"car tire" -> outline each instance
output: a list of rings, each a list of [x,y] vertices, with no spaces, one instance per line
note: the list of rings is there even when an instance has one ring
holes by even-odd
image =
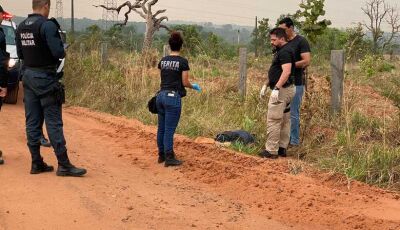
[[[7,95],[4,100],[4,103],[9,104],[16,104],[18,99],[18,97],[19,85],[17,84],[16,86],[11,89],[10,88],[7,92]]]

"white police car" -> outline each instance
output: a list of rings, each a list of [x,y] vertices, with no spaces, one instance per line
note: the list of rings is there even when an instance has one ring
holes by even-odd
[[[1,24],[1,28],[3,29],[6,36],[7,52],[10,53],[10,60],[8,64],[10,74],[9,77],[8,88],[8,92],[6,97],[4,101],[6,103],[12,104],[16,104],[17,102],[19,86],[21,67],[20,62],[17,55],[16,42],[15,38],[16,34],[16,24],[11,20],[13,15],[7,14],[2,15],[4,19]]]
[[[1,29],[2,27],[6,36],[7,51],[10,55],[10,60],[8,64],[9,70],[10,76],[9,74],[8,89],[7,95],[4,101],[6,103],[11,104],[15,104],[17,103],[19,87],[19,81],[21,80],[23,71],[22,70],[22,65],[19,59],[17,54],[16,41],[16,31],[17,25],[11,20],[13,16],[7,13],[3,15],[3,21],[1,24]],[[62,75],[65,61],[65,59],[61,59],[59,63],[58,70],[57,68],[57,73]],[[68,46],[66,43],[66,31],[59,31],[65,47],[66,49]]]

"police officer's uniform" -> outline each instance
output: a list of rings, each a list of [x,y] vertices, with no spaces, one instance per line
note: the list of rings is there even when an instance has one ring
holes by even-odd
[[[10,55],[9,54],[6,50],[6,37],[2,28],[0,26],[0,87],[3,88],[7,88],[8,82],[8,63]],[[0,164],[4,164],[4,161],[2,157],[2,152],[0,149]],[[0,13],[5,13],[5,12],[1,6],[0,7]],[[0,98],[0,108],[1,110],[2,102],[2,98]]]
[[[50,141],[57,157],[59,167],[56,175],[65,176],[80,176],[86,173],[86,169],[78,169],[71,164],[68,158],[65,139],[63,134],[62,105],[65,101],[63,87],[60,83],[56,75],[57,64],[61,58],[65,58],[65,53],[62,41],[58,31],[57,24],[50,20],[39,14],[30,14],[28,18],[19,25],[17,31],[17,50],[19,58],[24,60],[25,71],[23,76],[24,96],[26,123],[26,129],[29,149],[32,156],[32,168],[31,173],[38,173],[52,171],[52,167],[45,164],[40,154],[40,139],[42,135],[41,129],[44,118]]]

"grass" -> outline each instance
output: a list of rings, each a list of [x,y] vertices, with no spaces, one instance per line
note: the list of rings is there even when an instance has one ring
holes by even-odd
[[[260,145],[254,144],[246,145],[240,142],[233,142],[230,147],[234,150],[240,152],[245,153],[249,155],[257,155],[261,150]]]
[[[374,184],[383,187],[396,189],[400,189],[400,148],[387,148],[381,145],[373,145],[366,149],[361,149],[347,150],[337,153],[337,155],[333,157],[321,159],[319,163],[323,169],[330,170],[344,174],[347,178],[355,180],[363,181],[370,184]]]
[[[338,115],[332,115],[330,111],[330,75],[329,62],[318,59],[319,64],[314,66],[310,71],[311,78],[309,88],[305,96],[302,111],[302,149],[307,153],[304,160],[326,170],[344,174],[350,179],[358,180],[388,188],[399,189],[400,159],[400,115],[398,111],[380,116],[373,116],[360,103],[368,99],[357,87],[370,84],[380,93],[396,103],[399,92],[400,82],[397,77],[399,67],[384,75],[368,78],[364,77],[358,67],[354,65],[348,68],[343,111]],[[214,60],[203,54],[195,58],[189,57],[192,81],[200,84],[204,91],[200,94],[189,90],[188,95],[183,101],[182,117],[177,132],[192,137],[202,136],[207,137],[215,137],[217,133],[229,130],[243,129],[255,135],[258,140],[256,144],[247,146],[237,142],[231,145],[232,149],[255,156],[263,147],[266,136],[266,124],[267,98],[259,100],[259,91],[266,78],[266,72],[271,59],[249,57],[248,74],[248,90],[246,98],[242,100],[238,94],[238,60]],[[101,66],[98,51],[92,51],[83,57],[79,55],[78,49],[73,47],[68,60],[80,60],[66,65],[66,76],[64,80],[67,88],[67,103],[117,115],[122,115],[140,120],[146,124],[156,125],[156,117],[147,111],[147,102],[159,88],[159,72],[155,67],[160,54],[154,52],[150,58],[153,65],[151,68],[140,54],[118,51],[110,51],[109,64]],[[302,171],[303,163],[290,162],[289,167],[294,175]],[[389,95],[384,92],[391,90]]]

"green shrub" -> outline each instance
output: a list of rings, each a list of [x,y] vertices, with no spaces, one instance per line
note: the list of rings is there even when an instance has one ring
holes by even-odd
[[[389,72],[394,69],[396,68],[393,64],[389,63],[383,59],[384,58],[378,55],[366,55],[364,58],[359,61],[360,66],[361,70],[367,77],[371,77],[375,75],[379,72]]]

